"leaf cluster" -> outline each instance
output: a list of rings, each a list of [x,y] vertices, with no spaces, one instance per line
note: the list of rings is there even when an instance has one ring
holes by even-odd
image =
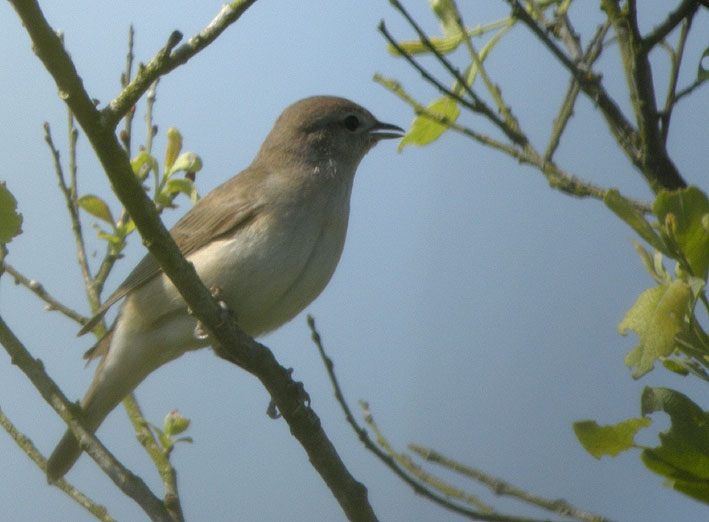
[[[650,222],[616,191],[609,191],[604,201],[608,207],[654,249],[653,255],[638,242],[634,244],[643,264],[657,285],[642,292],[619,325],[619,333],[624,334],[629,330],[638,334],[639,342],[625,357],[625,364],[632,369],[633,378],[640,378],[652,370],[656,361],[660,361],[665,368],[682,376],[692,375],[709,382],[709,339],[701,324],[699,313],[706,318],[709,308],[706,292],[706,283],[709,270],[709,198],[695,186],[676,192],[660,191],[653,205],[654,222]],[[709,503],[709,415],[682,393],[670,389],[646,387],[640,401],[642,417],[629,419],[611,426],[600,426],[594,421],[579,421],[574,424],[574,431],[585,449],[596,458],[606,455],[614,456],[631,448],[640,448],[642,461],[649,469],[667,478],[667,483],[675,489],[705,503]],[[670,416],[671,426],[667,432],[660,433],[660,445],[654,449],[635,444],[634,437],[638,431],[651,425],[650,413],[662,411]],[[665,269],[663,261],[665,257],[675,260],[674,275]]]

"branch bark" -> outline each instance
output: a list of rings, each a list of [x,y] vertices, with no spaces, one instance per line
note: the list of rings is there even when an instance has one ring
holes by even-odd
[[[154,522],[174,522],[160,499],[156,497],[142,480],[123,467],[92,433],[85,429],[75,406],[71,403],[46,373],[41,361],[34,359],[0,316],[0,342],[11,357],[12,362],[22,370],[44,399],[63,419],[79,439],[82,447],[121,490],[138,504]]]
[[[55,81],[60,93],[86,134],[117,196],[131,216],[147,247],[176,287],[193,313],[211,335],[217,354],[255,375],[268,390],[294,435],[305,449],[311,461],[340,504],[348,519],[359,521],[375,521],[376,517],[368,502],[366,488],[354,479],[344,465],[320,425],[319,417],[292,390],[301,388],[290,378],[290,372],[278,364],[270,350],[244,334],[219,305],[199,279],[191,263],[186,261],[162,223],[153,204],[146,195],[132,171],[128,157],[115,133],[115,127],[123,110],[132,105],[157,77],[186,61],[213,40],[255,0],[240,2],[225,7],[212,23],[172,56],[171,50],[178,38],[173,35],[166,46],[146,68],[147,73],[140,74],[104,112],[97,110],[84,88],[73,63],[44,17],[36,0],[10,0],[31,38],[35,52]]]

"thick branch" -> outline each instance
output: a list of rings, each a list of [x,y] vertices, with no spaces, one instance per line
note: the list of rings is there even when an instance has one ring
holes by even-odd
[[[672,190],[684,187],[686,184],[668,155],[660,128],[660,118],[657,107],[652,73],[647,50],[640,37],[634,8],[620,9],[617,0],[603,0],[601,4],[613,26],[617,38],[631,101],[638,127],[640,149],[638,158],[640,170],[655,193],[664,188]]]
[[[377,520],[367,500],[366,489],[350,475],[321,428],[319,420],[312,410],[292,395],[297,386],[290,378],[289,372],[278,364],[270,351],[243,333],[233,320],[228,320],[225,313],[199,279],[192,264],[185,260],[160,220],[154,205],[146,195],[131,168],[128,157],[114,133],[115,120],[127,98],[111,107],[112,117],[103,118],[90,101],[70,59],[44,18],[35,0],[10,0],[30,35],[36,52],[56,82],[59,89],[90,141],[119,199],[133,219],[146,245],[180,293],[195,316],[210,333],[218,354],[237,364],[256,376],[268,390],[291,430],[308,454],[313,465],[324,479],[350,520],[372,521]],[[222,31],[224,26],[214,22],[190,42],[192,51],[175,51],[181,58],[171,59],[169,63],[181,63],[207,44]],[[141,87],[136,87],[135,95],[130,104],[142,94]],[[166,71],[165,66],[155,65],[160,73]],[[237,5],[248,6],[253,2],[244,2]]]

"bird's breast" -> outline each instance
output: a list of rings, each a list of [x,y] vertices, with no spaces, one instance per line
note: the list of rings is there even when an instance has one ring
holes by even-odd
[[[232,238],[216,241],[189,257],[207,287],[218,287],[223,299],[236,314],[236,318],[242,329],[254,337],[275,329],[295,316],[321,293],[333,275],[343,249],[346,234],[349,210],[349,193],[344,201],[329,200],[314,211],[311,205],[309,210],[295,205],[264,212]]]

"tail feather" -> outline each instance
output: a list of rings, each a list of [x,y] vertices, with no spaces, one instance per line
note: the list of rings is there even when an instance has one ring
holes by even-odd
[[[49,483],[53,483],[65,475],[78,459],[82,451],[78,440],[74,434],[68,429],[47,461],[46,469],[47,479]]]

